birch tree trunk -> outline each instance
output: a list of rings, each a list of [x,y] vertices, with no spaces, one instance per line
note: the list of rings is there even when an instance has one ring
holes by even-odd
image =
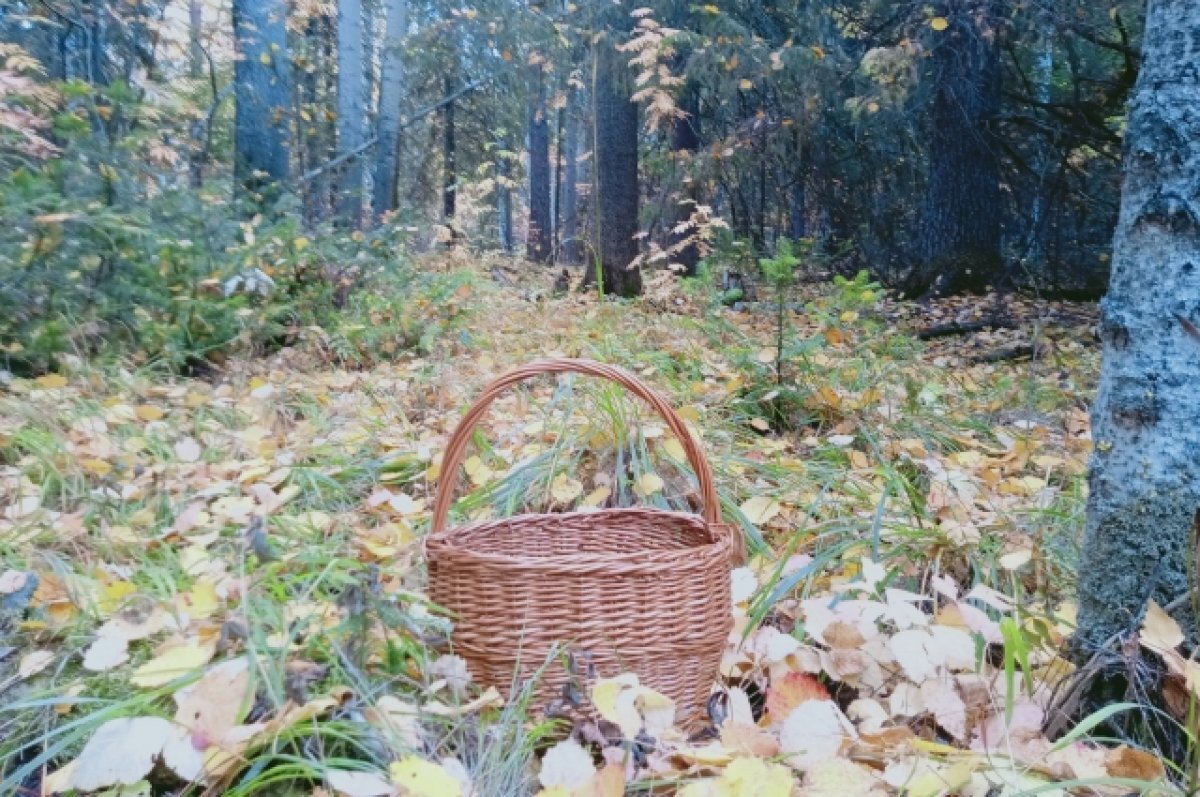
[[[403,81],[403,42],[407,28],[407,0],[387,0],[385,5],[386,21],[385,39],[383,43],[377,153],[373,183],[373,212],[376,220],[397,207],[397,193],[402,99],[404,90]]]
[[[365,142],[365,78],[363,44],[363,17],[361,0],[338,0],[337,36],[338,55],[337,112],[338,144],[339,155],[356,152]],[[363,157],[354,155],[341,168],[338,187],[337,216],[342,223],[353,228],[361,226],[363,203]]]
[[[1079,582],[1077,650],[1086,653],[1138,625],[1149,597],[1163,606],[1188,593],[1195,578],[1197,511],[1200,506],[1200,306],[1200,108],[1200,5],[1193,0],[1150,0],[1145,30],[1142,65],[1131,104],[1125,139],[1125,173],[1109,291],[1102,305],[1103,364],[1092,419],[1093,453],[1090,465],[1090,488]],[[1175,611],[1185,629],[1196,629],[1190,600]]]
[[[288,127],[290,100],[290,67],[285,30],[286,4],[281,0],[233,0],[232,15],[237,56],[234,75],[236,104],[234,178],[238,193],[247,196],[264,205],[274,201],[281,185],[289,179],[290,168]]]

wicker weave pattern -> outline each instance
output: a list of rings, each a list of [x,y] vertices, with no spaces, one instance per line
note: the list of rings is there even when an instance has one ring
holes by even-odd
[[[489,385],[465,415],[447,445],[426,550],[432,600],[456,614],[454,644],[481,683],[507,688],[518,668],[524,678],[537,668],[556,642],[590,652],[601,678],[632,670],[645,683],[675,699],[680,724],[689,728],[700,721],[731,625],[729,567],[735,532],[719,522],[719,507],[710,469],[697,442],[669,405],[650,388],[622,369],[585,360],[555,359],[532,363],[503,376]],[[697,475],[704,516],[645,508],[609,509],[595,512],[525,515],[446,529],[447,517],[460,466],[473,429],[496,396],[512,384],[538,374],[566,371],[599,376],[619,383],[655,407],[679,440]],[[538,690],[544,702],[559,695],[567,676],[561,667],[551,666]]]

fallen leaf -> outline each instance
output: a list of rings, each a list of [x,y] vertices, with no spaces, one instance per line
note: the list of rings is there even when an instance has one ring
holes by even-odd
[[[221,741],[231,729],[240,722],[251,700],[249,662],[244,656],[222,662],[213,666],[197,681],[177,691],[174,696],[177,707],[174,720],[192,733],[193,742],[202,748]]]
[[[164,685],[188,674],[201,667],[210,660],[214,652],[214,647],[193,642],[172,648],[138,667],[130,678],[130,683],[143,688],[153,688]]]
[[[553,746],[543,755],[541,769],[538,776],[539,781],[544,788],[562,787],[572,792],[589,782],[597,772],[591,754],[575,741],[567,739]]]
[[[392,794],[394,790],[392,783],[376,772],[361,771],[339,770],[330,769],[325,771],[325,780],[333,790],[347,797],[381,797]]]
[[[455,777],[438,764],[426,761],[416,756],[408,756],[392,763],[389,769],[392,783],[402,789],[401,794],[410,797],[462,797],[461,785]]]
[[[754,496],[742,503],[740,509],[749,521],[755,525],[763,525],[779,514],[781,508],[779,502],[767,496]]]
[[[103,672],[114,668],[124,663],[129,659],[127,639],[116,635],[101,634],[93,642],[85,652],[82,665],[86,669],[92,672]]]
[[[633,488],[638,495],[644,498],[661,491],[664,487],[664,481],[655,473],[647,472],[638,477],[635,482]]]
[[[187,732],[162,717],[136,717],[110,720],[99,727],[91,737],[75,760],[68,779],[69,787],[84,792],[112,786],[127,785],[140,781],[150,773],[159,757],[169,766],[180,764],[180,755],[168,753],[168,749],[186,755],[178,746]],[[184,772],[175,771],[186,779],[194,779],[189,765]]]
[[[837,756],[853,729],[849,722],[831,700],[812,699],[804,702],[787,716],[780,731],[780,746],[783,753],[788,754],[788,763],[800,769],[804,769],[819,761]]]
[[[771,722],[778,723],[785,721],[797,708],[808,701],[827,701],[831,698],[828,691],[814,676],[801,672],[789,672],[785,677],[771,684],[766,695],[766,713]]]
[[[1184,641],[1185,637],[1179,623],[1158,605],[1155,601],[1151,600],[1147,605],[1146,613],[1141,628],[1140,641],[1143,646],[1150,650],[1161,653],[1175,649]]]
[[[188,437],[177,442],[174,447],[175,454],[180,461],[186,463],[192,463],[199,460],[202,452],[199,444],[194,438]]]
[[[52,651],[46,650],[36,650],[27,654],[21,658],[18,664],[18,674],[20,678],[26,679],[44,670],[54,659],[55,655]]]

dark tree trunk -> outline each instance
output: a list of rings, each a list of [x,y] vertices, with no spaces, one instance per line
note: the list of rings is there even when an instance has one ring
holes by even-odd
[[[696,85],[690,81],[685,86],[679,105],[685,116],[674,119],[670,131],[669,142],[673,163],[679,185],[673,212],[668,219],[671,229],[668,242],[669,246],[677,249],[671,257],[670,262],[681,266],[685,275],[695,276],[700,257],[699,248],[695,240],[696,230],[691,228],[678,232],[673,231],[679,224],[688,220],[692,214],[698,199],[695,182],[691,178],[689,173],[693,156],[700,149],[699,122],[699,97]]]
[[[573,264],[580,262],[580,253],[578,219],[578,195],[579,173],[578,167],[580,122],[575,106],[577,94],[573,92],[568,96],[563,143],[563,193],[562,212],[561,255],[564,262]]]
[[[929,73],[933,94],[929,131],[929,171],[920,242],[921,258],[910,288],[940,294],[997,286],[1002,277],[1001,234],[1002,206],[999,179],[999,146],[994,128],[1001,101],[1001,74],[999,58],[1002,17],[996,13],[999,0],[950,0],[934,7],[949,24],[945,30],[932,31]]]
[[[549,261],[551,256],[553,226],[551,216],[550,130],[547,116],[545,75],[541,64],[534,66],[532,76],[533,86],[528,111],[529,193],[529,222],[527,238],[527,256],[530,260],[543,263]]]
[[[507,140],[501,140],[498,145],[500,151],[497,157],[495,166],[497,182],[496,190],[498,221],[498,231],[501,248],[507,253],[511,253],[513,249],[513,229],[512,194],[510,179],[510,146]]]
[[[443,107],[443,120],[442,152],[443,170],[442,195],[442,221],[450,230],[452,241],[455,235],[454,224],[456,209],[456,156],[455,101],[450,101]],[[444,86],[446,96],[450,96],[455,88],[453,78],[447,77]]]
[[[272,204],[290,175],[288,123],[290,99],[290,61],[288,56],[285,25],[286,5],[282,0],[233,0],[232,14],[237,57],[234,74],[236,98],[234,176],[237,193],[262,205]]]
[[[1195,66],[1200,60],[1200,6],[1193,0],[1150,0],[1145,29],[1142,66],[1132,100],[1125,137],[1125,175],[1113,251],[1113,271],[1100,322],[1103,358],[1097,396],[1092,411],[1092,436],[1096,444],[1090,464],[1087,516],[1079,574],[1077,648],[1084,656],[1113,638],[1124,639],[1139,626],[1148,598],[1164,606],[1176,602],[1175,614],[1195,644],[1194,596],[1197,530],[1200,506],[1200,406],[1195,395],[1200,376],[1200,213],[1194,201],[1200,180],[1200,83]]]
[[[324,165],[331,156],[332,142],[331,130],[326,111],[332,47],[332,20],[327,17],[313,17],[308,22],[304,37],[304,45],[309,63],[299,77],[300,108],[304,111],[297,122],[302,170],[306,172]],[[330,171],[324,170],[302,184],[305,219],[310,225],[319,223],[328,215],[331,190]]]
[[[630,100],[632,79],[627,64],[628,56],[616,50],[611,36],[597,42],[594,47],[593,118],[595,192],[594,215],[598,248],[597,256],[601,265],[602,289],[605,293],[628,297],[640,294],[642,289],[641,274],[635,262],[640,250],[637,243],[639,198],[638,171],[638,139],[639,127],[637,106]],[[590,266],[585,282],[594,275],[594,266]]]

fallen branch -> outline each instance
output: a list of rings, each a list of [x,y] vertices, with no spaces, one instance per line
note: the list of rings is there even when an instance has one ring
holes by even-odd
[[[1019,343],[986,352],[972,357],[971,361],[975,363],[994,363],[1036,357],[1039,352],[1034,345],[1026,343]]]
[[[987,329],[1014,329],[1018,326],[1012,318],[991,318],[985,320],[970,322],[962,322],[956,321],[927,328],[919,331],[917,337],[922,340],[930,340],[947,336],[969,334]]]

